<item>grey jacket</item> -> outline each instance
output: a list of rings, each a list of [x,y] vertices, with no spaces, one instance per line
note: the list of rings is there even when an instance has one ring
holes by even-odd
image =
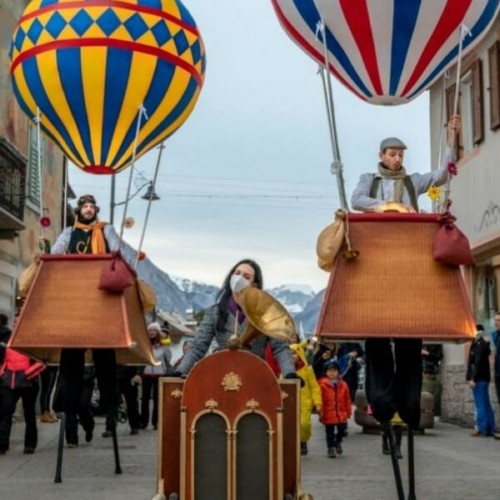
[[[229,312],[227,321],[223,331],[217,331],[218,311],[217,305],[213,305],[207,312],[198,330],[191,349],[185,355],[178,369],[182,374],[186,374],[191,370],[195,363],[204,357],[208,351],[211,343],[215,339],[220,349],[225,349],[228,341],[235,327],[236,317]],[[291,352],[288,343],[274,339],[270,339],[264,336],[259,336],[249,344],[251,352],[264,359],[266,345],[269,341],[274,356],[284,376],[295,372],[295,368]],[[237,332],[239,336],[242,333],[247,322],[237,326]]]
[[[61,233],[54,244],[51,249],[51,254],[62,254],[66,253],[71,238],[71,234],[73,230],[72,226],[65,228]],[[106,224],[103,230],[104,234],[108,247],[110,251],[114,251],[118,250],[120,241],[119,237],[114,228],[111,224]]]
[[[361,175],[360,179],[357,186],[353,192],[351,199],[351,205],[354,210],[365,211],[371,211],[384,202],[389,201],[394,201],[395,180],[382,178],[375,198],[370,197],[370,191],[374,177],[380,177],[380,174],[366,173]],[[442,165],[439,169],[423,174],[417,173],[411,174],[410,177],[415,189],[415,193],[417,197],[425,192],[433,185],[440,186],[446,182],[448,173],[447,166],[451,158],[451,150],[447,148],[444,157]],[[411,201],[408,192],[404,188],[401,202],[411,206]]]

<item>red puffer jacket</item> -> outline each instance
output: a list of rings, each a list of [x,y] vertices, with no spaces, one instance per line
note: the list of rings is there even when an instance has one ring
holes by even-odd
[[[3,377],[3,385],[8,386],[12,389],[31,386],[31,380],[34,378],[45,369],[44,365],[31,359],[25,355],[18,352],[10,348],[7,348],[3,365],[0,368],[0,377]]]
[[[321,389],[323,406],[322,407],[322,413],[320,416],[321,423],[326,424],[333,424],[346,423],[351,415],[351,403],[348,385],[343,380],[339,380],[334,386],[328,377],[323,377],[318,381]]]

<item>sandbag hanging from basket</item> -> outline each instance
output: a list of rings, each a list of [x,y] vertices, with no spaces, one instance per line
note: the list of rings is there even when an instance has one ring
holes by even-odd
[[[101,274],[98,287],[101,290],[112,292],[122,292],[128,287],[132,285],[136,276],[135,272],[122,257],[120,252],[113,252],[113,259],[104,265]]]
[[[441,226],[438,230],[433,241],[433,256],[436,261],[446,265],[474,265],[474,259],[468,239],[458,228],[455,224],[456,218],[447,212],[441,218],[440,222]]]
[[[344,242],[345,235],[344,220],[345,215],[344,211],[339,209],[335,214],[335,221],[322,230],[317,239],[316,251],[318,258],[318,266],[325,271],[330,272],[333,263]]]

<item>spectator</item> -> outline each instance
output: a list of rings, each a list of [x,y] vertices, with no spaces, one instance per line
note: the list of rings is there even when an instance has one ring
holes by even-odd
[[[356,342],[342,342],[339,347],[337,353],[342,379],[346,382],[349,387],[349,391],[351,400],[351,403],[354,403],[359,381],[359,373],[364,356],[364,351],[360,343]]]
[[[337,362],[333,360],[329,360],[324,364],[325,374],[319,381],[322,398],[322,410],[320,414],[320,420],[325,427],[327,447],[327,453],[329,458],[334,458],[338,455],[342,455],[343,451],[342,444],[345,429],[352,410],[348,386],[341,378],[339,372],[339,366]]]
[[[434,415],[439,416],[441,415],[441,400],[442,386],[440,380],[440,364],[443,358],[443,349],[442,344],[425,344],[422,349],[423,371],[423,378],[422,391],[428,392],[434,396]]]
[[[39,389],[38,380],[38,374],[45,369],[43,365],[14,350],[7,348],[5,352],[4,362],[0,368],[0,376],[3,380],[0,390],[2,394],[0,413],[0,454],[5,454],[9,449],[12,420],[18,400],[22,400],[25,423],[24,454],[33,454],[37,446],[38,436],[36,423],[35,404]]]
[[[489,339],[484,336],[484,329],[483,325],[476,325],[477,334],[471,345],[469,353],[466,376],[466,379],[472,391],[475,405],[476,419],[476,426],[471,435],[475,437],[480,436],[495,436],[495,422],[493,410],[490,400],[489,394],[490,374],[490,367],[489,358],[491,351]]]
[[[318,381],[324,374],[324,364],[329,360],[333,359],[334,353],[327,345],[323,344],[318,344],[318,347],[313,359],[313,368],[315,375]]]
[[[308,451],[307,444],[311,436],[311,417],[313,408],[315,408],[317,413],[321,414],[321,407],[322,403],[321,396],[321,391],[312,368],[308,365],[305,357],[304,348],[306,341],[301,343],[291,344],[290,347],[294,361],[297,375],[302,379],[303,383],[300,392],[300,431],[301,455],[307,455]]]
[[[153,348],[155,359],[160,363],[157,367],[149,365],[145,367],[142,379],[142,394],[140,422],[139,427],[145,430],[149,424],[150,410],[150,403],[151,395],[153,398],[153,409],[151,418],[151,422],[155,430],[157,429],[158,411],[158,379],[162,376],[172,373],[171,363],[172,354],[169,347],[161,344],[162,340],[165,336],[161,329],[159,323],[155,322],[148,325],[148,331]]]

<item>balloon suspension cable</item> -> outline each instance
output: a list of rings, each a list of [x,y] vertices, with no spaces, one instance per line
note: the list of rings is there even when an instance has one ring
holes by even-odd
[[[150,212],[153,199],[155,192],[155,188],[160,165],[163,149],[166,147],[163,141],[158,148],[159,151],[154,174],[153,180],[149,186],[149,194],[148,203],[146,211],[145,220],[143,227],[139,245],[136,256],[134,265],[134,269],[136,269],[139,261],[139,256],[140,256],[149,219]]]
[[[62,226],[64,229],[67,225],[67,218],[68,196],[68,162],[65,156],[63,165],[64,183],[63,206],[63,217]]]
[[[316,36],[319,41],[319,35],[321,32],[321,41],[323,46],[324,56],[324,64],[320,66],[319,72],[322,80],[328,121],[333,159],[331,167],[331,172],[336,175],[340,201],[342,210],[349,211],[345,190],[345,183],[343,175],[343,166],[339,152],[335,115],[332,80],[329,70],[328,50],[326,36],[326,25],[322,18],[316,28]]]
[[[443,131],[446,127],[445,105],[446,87],[446,82],[450,76],[448,71],[444,71],[442,78],[441,100],[440,109],[440,127],[439,140],[438,155],[437,157],[439,162],[442,162],[443,148]],[[433,212],[438,212],[440,209],[440,204],[438,200],[432,200],[432,208]],[[447,135],[446,140],[447,142]]]
[[[119,247],[120,249],[123,242],[123,235],[125,224],[125,220],[127,216],[128,204],[129,202],[132,180],[135,163],[138,138],[143,117],[147,119],[147,115],[146,110],[142,104],[139,107],[139,111],[137,121],[136,132],[133,147],[132,160],[130,169],[124,209],[120,230],[119,238],[120,240]]]
[[[41,113],[39,108],[37,106],[37,113],[34,119],[37,129],[37,166],[39,182],[39,200],[40,218],[42,218],[44,214],[43,199],[43,190],[42,167],[42,160],[41,137]],[[45,239],[45,235],[44,226],[40,223],[40,238],[41,242]]]
[[[456,78],[453,111],[452,116],[456,116],[458,112],[459,100],[461,81],[461,71],[462,61],[463,43],[466,36],[472,34],[465,24],[462,23],[459,28],[459,38],[458,55],[456,73]],[[444,199],[442,211],[448,210],[449,206],[449,201],[451,189],[451,179],[452,175],[448,171],[445,187]],[[452,157],[448,161],[458,159],[458,152],[456,148],[456,137],[457,131],[453,128],[451,132],[451,137],[447,137],[447,141],[450,141],[452,150]]]

